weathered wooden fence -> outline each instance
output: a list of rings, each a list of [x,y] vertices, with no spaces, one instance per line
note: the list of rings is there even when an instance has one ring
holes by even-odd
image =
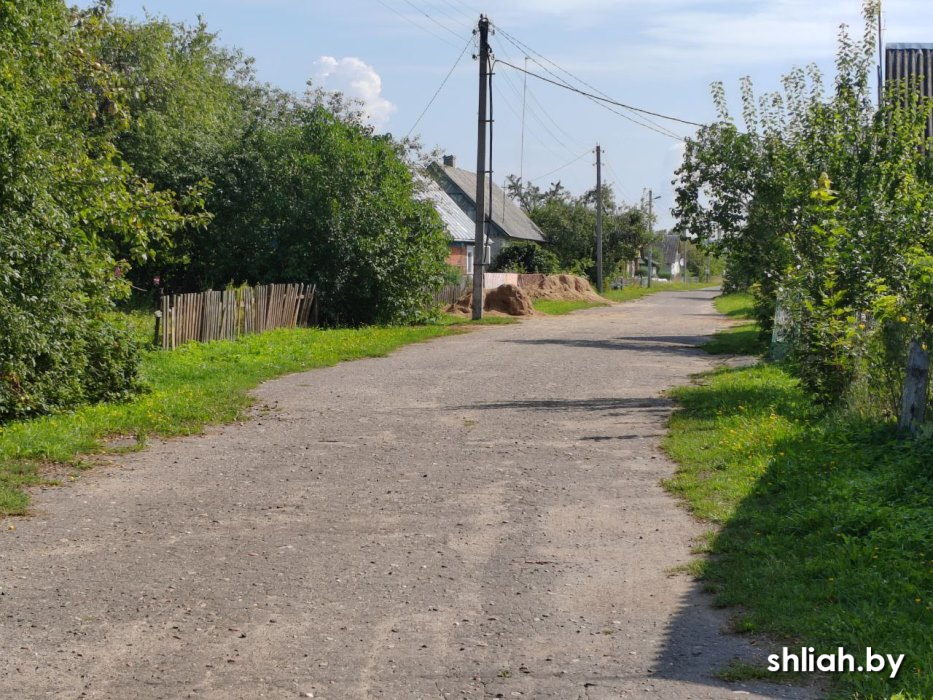
[[[309,325],[315,298],[315,287],[303,284],[272,284],[228,290],[164,296],[161,305],[161,345],[163,349],[173,349],[186,342],[195,341],[229,340],[241,336],[279,328],[291,328]]]
[[[456,303],[470,288],[469,279],[467,277],[458,284],[446,285],[442,287],[434,293],[434,306],[447,306]]]

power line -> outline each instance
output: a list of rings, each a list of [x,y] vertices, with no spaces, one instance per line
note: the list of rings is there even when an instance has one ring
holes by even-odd
[[[692,126],[703,127],[703,124],[628,105],[614,100],[605,93],[557,64],[525,44],[497,25],[496,29],[508,39],[524,50],[531,52],[583,85],[594,91],[598,95],[589,95],[584,91],[576,90],[582,94],[643,114],[681,123]],[[557,76],[553,76],[567,87],[572,87]]]
[[[579,94],[590,99],[624,108],[636,112],[692,126],[702,127],[703,124],[631,106],[613,99],[592,94],[568,84],[565,82],[559,82],[517,66],[498,58],[497,62],[505,65],[511,68],[543,81]]]
[[[412,126],[405,138],[409,137],[417,126],[434,103],[453,73],[459,65],[467,51],[474,41],[474,37],[470,36],[463,49],[453,65],[418,118]]]
[[[559,167],[547,173],[528,180],[528,182],[534,182],[543,179],[563,170],[573,165],[592,152],[591,150],[587,150],[570,161]]]
[[[421,30],[426,32],[435,38],[455,48],[459,48],[459,44],[455,44],[444,36],[437,33],[428,27],[413,21],[410,17],[404,14],[385,2],[384,0],[377,0],[375,1],[401,18],[405,21]],[[458,34],[457,39],[461,38]]]
[[[609,98],[607,94],[568,70],[563,68],[516,38],[503,29],[498,29],[509,42],[526,52],[530,52],[539,56],[558,70],[584,86],[589,88],[599,95]],[[637,119],[624,115],[602,103],[593,101],[598,105],[627,120],[655,131],[659,129],[666,135],[682,141],[681,137],[656,122],[649,117],[643,117]],[[532,60],[561,83],[568,82],[555,74],[539,61],[531,56]]]
[[[405,3],[424,16],[439,27],[459,39],[463,36],[459,34],[442,23],[424,10],[418,7],[412,2],[409,0],[404,0]]]
[[[682,142],[683,138],[666,128],[646,117],[636,118],[622,113],[606,104],[591,97],[586,97],[595,104],[630,122]],[[528,59],[534,62],[550,75],[556,79],[558,85],[574,89],[569,83],[532,56],[527,56]],[[532,49],[512,38],[502,29],[498,30],[505,36],[507,41],[511,43],[519,50],[525,52],[524,47],[533,53],[537,53]],[[544,60],[578,80],[580,80],[548,59],[542,56]],[[584,81],[580,81],[585,85],[590,86]]]

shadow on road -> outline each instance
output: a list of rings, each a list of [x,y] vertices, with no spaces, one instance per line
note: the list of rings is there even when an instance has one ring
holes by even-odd
[[[540,399],[518,400],[473,404],[456,407],[452,410],[474,409],[487,410],[519,410],[542,411],[580,411],[595,412],[639,409],[646,411],[669,413],[673,404],[669,399],[659,398],[593,398],[589,399]]]
[[[514,340],[503,340],[499,342],[523,345],[541,346],[546,345],[554,345],[587,349],[612,350],[628,350],[638,352],[663,353],[685,355],[695,355],[703,353],[697,346],[709,339],[701,336],[694,337],[686,336],[647,336],[645,337],[628,337],[612,338],[603,340],[548,338],[526,340],[522,339]]]
[[[783,683],[779,680],[772,682],[759,681],[727,682],[717,678],[717,674],[735,662],[765,668],[769,645],[752,646],[747,637],[728,633],[723,627],[723,614],[712,607],[709,594],[703,593],[701,582],[694,582],[679,604],[677,612],[665,630],[664,644],[656,660],[653,676],[663,679],[687,682],[725,689],[734,693],[753,693],[757,696],[769,698],[801,699],[813,697],[812,689]]]

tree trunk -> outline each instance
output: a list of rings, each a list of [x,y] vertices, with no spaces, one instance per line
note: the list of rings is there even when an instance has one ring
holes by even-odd
[[[901,412],[899,422],[899,428],[915,434],[924,421],[927,400],[930,368],[930,357],[928,352],[924,350],[919,342],[915,340],[910,343],[906,373],[903,388]]]

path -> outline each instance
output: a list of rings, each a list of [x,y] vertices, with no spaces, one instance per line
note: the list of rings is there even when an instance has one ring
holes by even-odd
[[[729,685],[712,679],[712,671],[751,652],[746,639],[719,634],[728,617],[713,611],[690,578],[665,573],[690,559],[690,540],[703,530],[658,485],[674,468],[657,448],[671,405],[659,392],[713,366],[710,358],[690,346],[725,322],[713,312],[710,292],[670,293],[623,305],[473,332],[403,349],[388,358],[360,361],[269,382],[260,388],[256,418],[196,437],[163,443],[35,498],[35,517],[16,521],[16,532],[0,532],[0,698],[116,698],[619,698],[805,697],[798,687]]]

